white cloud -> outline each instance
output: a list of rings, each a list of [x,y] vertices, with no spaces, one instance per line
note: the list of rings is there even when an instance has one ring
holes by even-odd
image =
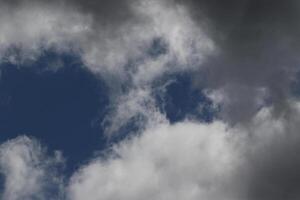
[[[46,156],[44,150],[38,142],[25,136],[21,136],[1,144],[0,149],[0,169],[1,173],[4,177],[4,190],[1,195],[2,199],[7,200],[36,199],[59,199],[62,191],[62,180],[56,175],[55,168],[63,162],[60,153],[57,151],[55,157],[49,158]],[[47,193],[50,191],[55,192],[55,194]]]
[[[127,139],[112,147],[112,151],[104,158],[96,158],[76,172],[71,179],[67,191],[69,198],[73,200],[82,199],[122,199],[127,200],[144,199],[179,200],[183,199],[190,200],[199,199],[216,200],[277,199],[290,196],[299,197],[299,193],[293,181],[286,178],[297,177],[298,167],[300,163],[296,156],[299,149],[300,138],[298,133],[299,125],[299,106],[297,102],[292,102],[294,109],[294,120],[287,120],[286,115],[275,119],[272,113],[272,107],[261,109],[247,127],[230,127],[222,122],[215,122],[208,124],[187,121],[171,125],[164,122],[145,130],[142,134]],[[291,167],[290,162],[294,163]]]
[[[97,159],[85,166],[72,177],[69,188],[69,197],[74,200],[81,199],[103,199],[107,200],[112,199],[145,199],[160,199],[164,200],[173,199],[184,199],[188,200],[199,199],[233,199],[230,189],[235,187],[230,181],[234,170],[237,166],[236,160],[237,154],[230,140],[231,133],[227,132],[225,125],[219,122],[216,122],[210,125],[185,122],[174,125],[162,124],[156,127],[147,130],[141,136],[124,141],[113,147],[115,157],[104,159]]]
[[[105,24],[100,21],[90,13],[84,13],[71,4],[57,3],[39,3],[35,1],[28,1],[12,6],[8,4],[2,3],[0,23],[1,28],[0,33],[0,39],[1,55],[5,54],[5,50],[13,45],[22,49],[25,57],[29,58],[40,51],[43,48],[52,48],[63,49],[80,51],[84,61],[90,69],[101,72],[124,73],[124,67],[130,59],[136,59],[144,56],[146,50],[154,38],[161,38],[167,42],[169,49],[169,54],[181,63],[185,63],[193,57],[199,60],[206,54],[213,50],[213,43],[192,20],[183,6],[169,4],[165,1],[150,0],[152,1],[141,0],[139,1],[131,1],[129,5],[130,11],[135,17],[117,25],[113,24]]]
[[[0,37],[0,55],[1,61],[6,60],[15,63],[22,62],[25,60],[35,60],[38,55],[45,49],[53,48],[58,51],[70,50],[70,45],[82,35],[87,33],[89,28],[89,18],[79,13],[74,12],[70,9],[62,6],[56,6],[49,4],[37,4],[39,3],[32,4],[24,2],[24,3],[14,7],[1,3],[0,26],[1,26]],[[11,47],[16,47],[20,53],[11,52]]]

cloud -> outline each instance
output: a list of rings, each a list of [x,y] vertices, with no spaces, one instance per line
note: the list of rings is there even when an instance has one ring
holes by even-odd
[[[300,151],[299,147],[300,139],[298,132],[299,126],[299,103],[292,103],[293,112],[288,119],[283,117],[274,119],[272,110],[264,109],[255,118],[251,133],[255,135],[247,140],[248,148],[244,155],[247,160],[245,162],[243,171],[246,182],[247,194],[248,199],[256,199],[260,200],[276,199],[274,200],[285,199],[294,200],[299,199],[300,195],[298,188],[300,184],[300,175],[297,169],[299,169],[300,161],[297,156]]]
[[[142,130],[147,127],[151,126],[155,126],[162,122],[166,122],[167,120],[164,114],[160,112],[156,105],[155,99],[152,96],[150,88],[138,88],[129,91],[129,92],[121,96],[116,99],[115,107],[112,110],[106,117],[102,123],[102,124],[106,129],[105,131],[107,135],[111,137],[118,133],[119,130],[124,126],[131,120],[134,120],[135,124],[138,128]],[[137,119],[133,118],[137,117]]]
[[[0,43],[3,48],[7,48],[13,45],[18,45],[23,50],[42,47],[47,48],[55,46],[62,48],[72,48],[77,47],[87,65],[91,69],[102,72],[124,73],[124,66],[132,59],[140,59],[146,56],[145,52],[154,39],[161,38],[167,43],[168,49],[168,54],[179,61],[185,62],[192,57],[199,60],[203,55],[212,50],[214,44],[210,40],[202,31],[200,27],[196,26],[183,6],[167,4],[167,1],[148,0],[130,1],[122,1],[122,3],[114,1],[85,1],[67,0],[63,2],[55,1],[51,3],[44,1],[37,1],[33,0],[23,1],[2,1],[3,9],[2,16],[0,24],[2,28],[0,33],[1,37]]]
[[[44,49],[53,48],[58,51],[70,50],[70,43],[81,35],[82,33],[87,31],[88,25],[88,18],[78,13],[72,12],[69,8],[55,6],[51,4],[33,3],[24,1],[21,5],[21,3],[14,6],[5,3],[1,3],[1,17],[0,24],[1,28],[0,35],[0,53],[1,62],[12,62],[20,65],[25,61],[34,61],[41,54]]]
[[[219,0],[207,1],[203,0],[197,1],[191,0],[179,2],[187,6],[194,19],[201,26],[207,27],[205,30],[211,37],[214,42],[218,52],[205,61],[205,70],[201,71],[207,79],[206,86],[212,90],[223,90],[224,99],[230,99],[230,101],[223,102],[225,108],[221,114],[224,120],[234,123],[247,122],[255,115],[260,106],[260,102],[271,103],[275,106],[274,112],[274,116],[288,113],[290,108],[288,102],[291,96],[290,91],[290,86],[296,78],[299,71],[299,37],[300,26],[299,13],[300,6],[298,1],[293,0],[281,1],[277,0],[273,1],[267,0],[243,0],[217,1]],[[265,90],[265,95],[261,95],[261,90]],[[256,103],[259,98],[259,104]]]
[[[299,60],[297,53],[299,49],[299,3],[295,0],[279,1],[260,0],[201,1],[159,0],[121,1],[76,1],[52,2],[28,0],[29,1],[2,1],[0,11],[0,47],[1,61],[19,63],[36,58],[43,49],[53,48],[57,51],[70,51],[79,55],[87,68],[104,79],[110,90],[111,112],[106,119],[108,133],[118,132],[121,127],[136,116],[142,115],[141,126],[136,136],[132,136],[112,146],[109,152],[92,160],[76,171],[69,181],[66,190],[61,182],[63,175],[55,172],[54,168],[61,162],[59,157],[49,157],[37,141],[24,137],[20,137],[0,145],[0,169],[5,178],[3,195],[4,199],[48,198],[48,194],[55,188],[55,199],[62,198],[65,191],[67,197],[72,200],[81,199],[163,199],[254,200],[299,199],[299,142],[299,105],[290,93],[290,86],[297,76]],[[157,107],[153,95],[153,82],[165,74],[186,71],[194,74],[197,69],[206,80],[204,85],[208,96],[221,106],[221,119],[208,124],[186,120],[171,126]],[[156,40],[165,51],[150,53]],[[201,82],[197,76],[195,82]]]
[[[298,171],[300,164],[300,160],[298,159],[300,138],[298,132],[300,107],[298,102],[291,102],[294,108],[293,117],[288,120],[283,117],[274,118],[272,108],[264,108],[252,119],[250,127],[240,126],[232,127],[222,121],[216,121],[208,124],[199,122],[185,121],[175,124],[160,122],[153,126],[147,128],[138,135],[132,136],[114,145],[75,171],[65,186],[62,181],[63,173],[52,169],[61,161],[59,157],[52,158],[46,155],[39,143],[26,137],[19,137],[0,145],[1,157],[0,161],[1,171],[5,176],[4,199],[20,199],[49,198],[49,190],[55,199],[68,199],[72,200],[81,199],[146,199],[183,199],[192,200],[197,199],[220,200],[254,200],[283,199],[294,200],[299,199],[300,195],[298,189],[300,184]]]
[[[84,166],[72,177],[68,191],[69,199],[114,199],[181,199],[232,199],[230,188],[235,188],[234,184],[228,178],[232,175],[236,165],[234,146],[230,145],[230,136],[227,132],[224,124],[217,122],[210,125],[204,125],[186,122],[173,125],[163,124],[159,126],[145,131],[141,136],[124,141],[113,147],[113,154],[106,159],[96,159],[86,166]]]
[[[112,101],[117,103],[116,96],[128,96],[130,92],[122,90],[124,85],[128,88],[140,87],[139,89],[150,90],[147,85],[166,73],[199,70],[200,77],[195,77],[195,82],[200,82],[204,74],[206,80],[204,84],[210,94],[221,91],[224,99],[231,100],[222,102],[221,117],[231,123],[244,123],[253,117],[263,104],[275,104],[274,117],[289,112],[290,85],[295,81],[299,67],[299,59],[297,55],[299,43],[299,3],[294,0],[283,1],[233,0],[223,2],[216,0],[208,1],[182,0],[128,0],[120,2],[103,0],[98,2],[75,0],[55,1],[51,2],[30,0],[23,1],[19,0],[11,1],[3,0],[0,24],[0,52],[2,59],[14,62],[21,60],[32,60],[41,53],[41,49],[54,48],[59,51],[71,51],[79,54],[88,68],[102,77],[110,88]],[[153,42],[158,39],[164,43],[166,52],[154,57],[147,54]],[[114,110],[118,109],[116,104]]]
[[[63,191],[63,181],[56,173],[56,171],[63,162],[60,152],[56,152],[53,158],[46,156],[45,151],[37,141],[24,136],[19,136],[0,145],[0,171],[4,179],[4,188],[0,197],[5,200],[37,199],[60,199]]]
[[[70,181],[68,189],[69,199],[128,199],[186,199],[190,200],[197,199],[221,200],[228,199],[232,200],[283,199],[295,200],[300,197],[298,189],[300,183],[298,170],[300,163],[297,157],[299,150],[298,118],[288,121],[283,118],[273,119],[271,108],[264,108],[253,119],[249,128],[241,127],[230,127],[222,122],[214,122],[210,124],[204,124],[186,121],[171,125],[164,123],[148,129],[139,136],[127,139],[114,146],[108,155],[95,159],[75,173]],[[299,115],[299,103],[293,104],[296,111],[294,117]]]
[[[111,115],[120,113],[119,99],[128,99],[127,105],[136,100],[128,98],[134,97],[133,93],[139,91],[151,94],[151,83],[156,79],[164,74],[197,69],[204,61],[206,57],[214,52],[214,43],[204,31],[194,22],[185,6],[166,0],[162,1],[154,0],[142,0],[132,1],[128,0],[120,2],[103,0],[98,2],[77,0],[55,1],[51,2],[30,0],[23,1],[18,0],[14,1],[3,1],[0,24],[1,28],[0,35],[0,60],[6,62],[12,62],[19,65],[26,61],[34,62],[37,57],[46,49],[53,49],[59,52],[72,52],[80,56],[86,68],[103,78],[110,90],[110,97],[112,110],[106,121],[113,120],[122,116],[110,117]],[[149,54],[155,41],[161,41],[165,49],[164,53]],[[141,112],[137,112],[137,109],[127,109],[128,116],[135,116],[142,113],[146,113],[146,108]],[[149,104],[152,100],[150,95],[142,104]]]

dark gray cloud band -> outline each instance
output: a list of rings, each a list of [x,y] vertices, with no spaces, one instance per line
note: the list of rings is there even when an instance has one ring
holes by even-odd
[[[193,16],[201,24],[206,24],[207,30],[213,38],[219,48],[219,52],[217,56],[212,56],[205,65],[208,78],[208,87],[214,89],[223,88],[227,97],[232,99],[224,105],[224,116],[232,122],[248,121],[255,114],[258,108],[256,99],[260,97],[259,88],[265,88],[267,95],[264,95],[268,102],[273,104],[276,108],[274,112],[278,115],[289,112],[288,98],[290,97],[290,85],[294,80],[299,69],[299,52],[300,44],[299,35],[300,31],[299,2],[294,0],[281,1],[277,0],[273,1],[269,0],[245,0],[239,1],[235,0],[225,1],[187,1]]]

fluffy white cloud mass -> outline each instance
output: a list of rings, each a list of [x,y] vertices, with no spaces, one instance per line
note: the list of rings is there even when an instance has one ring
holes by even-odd
[[[159,199],[163,200],[174,199],[194,200],[199,199],[215,200],[282,199],[296,199],[300,197],[298,189],[297,169],[300,165],[298,155],[300,138],[298,133],[299,105],[293,104],[296,119],[287,121],[285,117],[277,118],[272,118],[272,108],[265,108],[260,111],[251,122],[250,128],[240,127],[229,127],[220,121],[209,124],[201,124],[187,121],[172,125],[164,123],[146,130],[139,136],[130,138],[112,147],[112,151],[104,158],[96,158],[73,175],[68,186],[68,195],[69,199],[128,199]]]
[[[163,124],[150,130],[147,130],[140,136],[124,141],[113,147],[113,156],[106,159],[97,159],[93,161],[88,165],[84,167],[72,177],[69,188],[69,193],[70,199],[78,200],[87,198],[92,200],[101,199],[129,199],[133,200],[143,199],[147,200],[154,199],[168,200],[175,199],[185,199],[189,200],[200,199],[231,199],[230,191],[227,190],[235,186],[230,182],[230,178],[237,166],[237,156],[231,140],[231,135],[226,130],[225,125],[219,122],[210,125],[191,123],[187,122],[174,125]]]

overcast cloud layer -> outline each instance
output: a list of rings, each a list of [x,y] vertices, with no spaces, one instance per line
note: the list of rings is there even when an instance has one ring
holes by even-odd
[[[4,177],[3,199],[8,200],[31,199],[68,199],[72,200],[95,199],[113,200],[117,199],[132,200],[138,199],[233,200],[295,200],[300,198],[299,150],[300,138],[298,132],[300,108],[296,95],[291,92],[291,85],[297,83],[299,61],[298,54],[300,45],[298,36],[300,32],[299,2],[295,0],[232,0],[228,1],[214,0],[128,0],[120,1],[112,0],[94,1],[68,0],[62,1],[2,0],[0,8],[0,59],[2,63],[9,62],[19,65],[35,61],[46,49],[76,54],[81,58],[87,69],[106,82],[110,93],[110,110],[102,124],[108,137],[118,134],[119,129],[137,116],[138,133],[125,139],[83,165],[68,180],[60,171],[64,161],[60,152],[50,153],[36,140],[24,136],[7,141],[0,146],[0,169]],[[189,119],[172,125],[157,105],[154,92],[164,93],[167,84],[155,86],[156,81],[164,75],[182,72],[193,74],[194,87],[204,87],[206,94],[220,110],[214,121],[209,124]]]

